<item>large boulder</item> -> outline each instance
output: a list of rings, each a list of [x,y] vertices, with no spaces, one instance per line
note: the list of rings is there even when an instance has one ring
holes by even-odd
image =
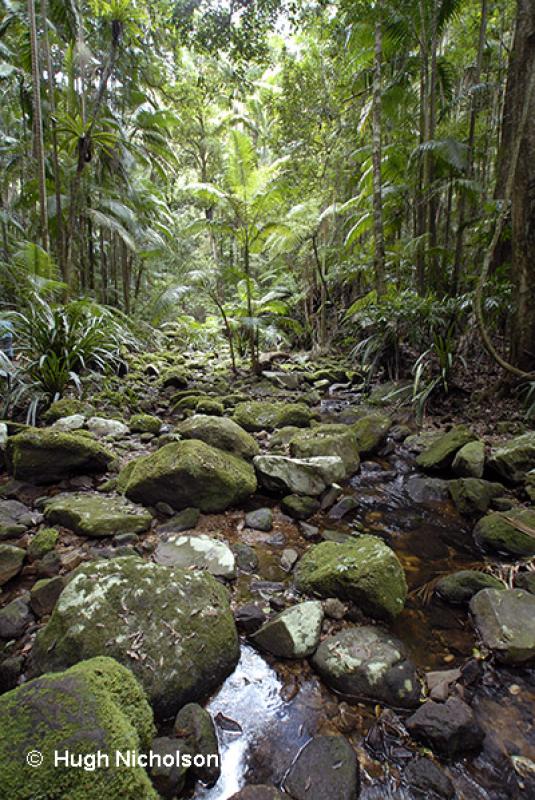
[[[474,529],[473,534],[476,544],[485,550],[503,553],[513,556],[522,557],[535,555],[535,535],[525,532],[522,528],[535,531],[535,510],[519,508],[510,510],[506,513],[497,512],[488,514],[477,523]]]
[[[310,740],[299,753],[285,778],[284,788],[294,800],[356,800],[359,786],[359,767],[355,751],[343,736],[317,736]]]
[[[17,800],[35,800],[39,798],[67,798],[71,800],[100,800],[104,798],[120,798],[124,800],[157,800],[157,795],[144,769],[136,766],[126,769],[115,764],[115,753],[142,752],[149,748],[153,733],[152,713],[141,688],[130,671],[110,658],[95,658],[76,665],[64,672],[44,675],[0,696],[0,782],[4,796]],[[74,757],[85,757],[88,769],[54,766],[54,754],[63,757],[68,750]],[[90,768],[98,752],[110,757],[110,767]],[[28,752],[37,760],[33,766],[26,761]],[[42,765],[38,768],[39,753],[42,757]]]
[[[431,747],[435,752],[448,758],[454,758],[468,751],[478,749],[482,744],[484,737],[484,732],[475,717],[470,707],[458,697],[451,697],[444,703],[440,703],[429,700],[418,709],[406,722],[406,727],[413,736]]]
[[[436,586],[436,591],[446,602],[454,604],[463,604],[468,603],[475,594],[485,588],[493,588],[499,590],[504,590],[505,586],[499,579],[487,573],[476,570],[462,570],[446,576],[440,579]]]
[[[312,659],[313,666],[330,687],[345,696],[382,703],[396,707],[412,707],[418,704],[421,690],[414,665],[407,655],[404,646],[399,640],[378,628],[370,626],[346,628],[339,633],[326,638],[320,645]]]
[[[76,475],[105,472],[113,460],[113,453],[101,444],[86,436],[43,429],[31,429],[9,438],[6,450],[10,470],[16,479],[39,484],[51,484]]]
[[[394,617],[402,611],[407,594],[407,584],[402,566],[394,551],[378,537],[363,535],[351,541],[341,543],[326,541],[313,546],[306,552],[298,564],[295,578],[297,587],[300,591],[325,597],[337,597],[341,599],[353,601],[367,613],[380,618]]]
[[[492,453],[489,461],[489,465],[503,480],[513,483],[521,483],[526,473],[535,468],[535,432],[530,432],[516,437],[497,448]]]
[[[235,422],[247,431],[254,432],[265,430],[271,431],[288,426],[294,426],[300,428],[308,427],[312,418],[312,414],[308,406],[303,403],[289,403],[258,401],[247,401],[236,405],[233,416]]]
[[[523,663],[535,659],[535,595],[521,589],[501,590],[487,588],[477,593],[470,602],[470,608],[483,643],[504,663]]]
[[[255,439],[234,421],[226,417],[217,417],[201,414],[197,414],[178,424],[176,429],[183,439],[194,439],[202,441],[211,446],[248,460],[259,454],[259,447]]]
[[[332,424],[324,424],[295,434],[290,441],[290,453],[292,457],[304,459],[319,456],[336,456],[342,458],[347,476],[357,472],[360,464],[359,449],[357,445],[356,436],[348,426]]]
[[[310,496],[319,496],[330,484],[343,480],[345,476],[345,468],[342,459],[338,457],[321,456],[305,459],[293,459],[288,457],[275,455],[256,456],[253,462],[261,483],[267,490]]]
[[[70,493],[55,496],[45,504],[45,517],[49,523],[63,526],[85,536],[92,537],[105,537],[120,533],[143,533],[151,526],[152,516],[143,507],[137,506],[122,497],[110,497],[96,493]]]
[[[38,633],[32,653],[33,673],[61,670],[83,659],[105,654],[128,666],[140,681],[158,716],[169,717],[186,703],[209,695],[235,667],[239,656],[238,639],[225,588],[207,573],[165,567],[133,557],[127,557],[81,565],[62,593],[48,624]]]
[[[369,455],[374,453],[383,443],[389,431],[393,424],[391,418],[384,414],[378,412],[364,416],[351,426],[355,435],[358,449],[364,455]]]
[[[250,464],[234,455],[227,454],[198,440],[187,440],[168,444],[150,455],[136,460],[128,475],[125,493],[131,500],[152,506],[157,502],[165,502],[177,510],[193,506],[204,512],[219,512],[244,500],[256,490],[257,484],[254,470]]]
[[[210,537],[206,535],[177,535],[159,543],[154,555],[155,561],[160,564],[167,566],[205,570],[215,576],[231,579],[236,576],[236,560],[232,551],[225,542]]]
[[[450,467],[458,451],[470,442],[475,440],[474,434],[463,425],[459,425],[454,427],[448,432],[433,440],[432,443],[417,456],[416,462],[418,466],[425,470],[443,470]]]
[[[495,483],[473,477],[467,477],[449,481],[448,486],[450,495],[457,509],[461,514],[470,515],[484,514],[489,508],[494,498],[504,495],[504,487],[499,483]]]
[[[281,612],[266,623],[250,638],[256,645],[278,657],[295,659],[309,657],[316,649],[319,642],[324,615],[322,606],[319,601],[308,601],[296,605]]]

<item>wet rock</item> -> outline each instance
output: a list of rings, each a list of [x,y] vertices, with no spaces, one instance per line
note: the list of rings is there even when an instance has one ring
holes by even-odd
[[[308,601],[286,609],[266,623],[254,634],[250,638],[256,645],[278,657],[294,659],[307,657],[315,651],[319,642],[324,615],[322,604],[316,601]]]
[[[503,553],[514,556],[535,556],[535,536],[522,531],[523,526],[535,531],[535,510],[519,508],[509,511],[505,514],[498,512],[488,514],[477,523],[473,531],[473,536],[476,544],[485,550]]]
[[[29,481],[35,484],[52,484],[75,475],[105,472],[113,460],[113,453],[99,443],[86,436],[74,433],[62,433],[47,429],[31,429],[9,438],[6,453],[11,472],[16,479]]]
[[[230,418],[209,416],[197,414],[178,424],[176,429],[183,439],[196,439],[202,441],[211,446],[240,457],[249,460],[259,453],[259,447],[254,438]]]
[[[54,422],[51,428],[61,432],[70,432],[82,429],[85,424],[86,417],[81,414],[77,414],[61,418]]]
[[[273,526],[273,512],[268,508],[262,508],[249,512],[245,516],[245,527],[267,532],[271,531]]]
[[[320,509],[320,505],[319,501],[312,497],[303,496],[292,494],[283,498],[281,502],[281,510],[290,517],[297,520],[306,520]]]
[[[127,425],[118,420],[117,420],[94,416],[87,420],[87,428],[92,434],[98,438],[110,437],[111,438],[118,438],[126,436],[129,434],[129,429]]]
[[[317,736],[310,740],[300,752],[289,771],[284,783],[284,789],[296,800],[355,800],[358,794],[359,782],[358,763],[355,753],[347,740],[341,736]]]
[[[63,561],[56,552],[51,551],[42,558],[35,562],[35,564],[37,575],[45,577],[51,577],[58,574],[64,565]],[[76,565],[81,562],[79,559]]]
[[[380,629],[368,626],[346,628],[338,634],[326,638],[320,645],[312,659],[313,666],[331,688],[347,696],[379,702],[396,707],[413,707],[418,704],[420,696],[420,686],[414,665],[407,656],[403,645],[399,640]]]
[[[184,531],[193,529],[197,526],[200,516],[200,510],[192,507],[186,507],[181,511],[172,515],[168,521],[157,527],[157,534],[179,533]]]
[[[475,435],[463,425],[458,425],[434,440],[430,446],[417,456],[416,462],[419,467],[425,470],[443,470],[451,467],[453,461],[458,451],[468,443],[475,440]]]
[[[20,637],[28,626],[34,619],[27,602],[21,598],[17,598],[0,609],[0,638],[7,639],[16,639]]]
[[[136,460],[128,472],[125,493],[132,501],[150,504],[159,501],[166,502],[177,510],[193,506],[204,512],[218,512],[243,501],[256,490],[257,483],[253,467],[242,459],[212,447],[198,440],[188,440],[167,445],[150,455]]]
[[[402,611],[407,593],[407,587],[403,569],[395,553],[380,538],[364,535],[345,543],[325,542],[312,546],[301,559],[296,570],[296,586],[300,591],[325,597],[336,597],[354,602],[367,613],[382,618],[394,617]]]
[[[202,766],[192,765],[191,770],[192,774],[206,785],[211,786],[216,783],[220,775],[220,761],[218,741],[214,724],[209,713],[196,703],[189,703],[179,711],[174,723],[173,734],[183,740],[191,753],[202,756],[206,763]]]
[[[477,593],[470,602],[470,609],[474,617],[475,624],[483,642],[495,655],[499,661],[516,664],[527,662],[535,658],[535,596],[521,589],[501,590],[487,588]]]
[[[429,693],[430,699],[438,701],[445,701],[450,693],[453,686],[461,677],[462,674],[460,669],[457,668],[449,670],[431,671],[426,673],[425,678],[426,683]]]
[[[426,503],[446,500],[449,496],[448,481],[438,478],[433,478],[411,475],[405,483],[404,487],[410,499],[415,503]]]
[[[384,414],[378,412],[364,416],[351,426],[355,435],[359,452],[363,455],[370,455],[376,452],[382,445],[393,423],[390,417]]]
[[[252,786],[247,786],[231,796],[228,800],[283,800],[288,796],[283,796],[278,790],[273,787],[265,785],[250,785]]]
[[[151,752],[163,759],[161,763],[155,762],[148,770],[152,784],[159,797],[165,800],[174,800],[184,789],[188,768],[177,762],[177,751],[182,755],[193,755],[185,744],[176,738],[164,737],[157,737],[151,743]],[[170,759],[166,764],[166,757]]]
[[[5,544],[0,544],[0,586],[2,586],[21,571],[26,554],[24,550],[20,548]]]
[[[113,535],[119,533],[143,533],[150,527],[152,520],[152,515],[145,509],[130,502],[122,497],[110,497],[97,493],[70,493],[56,496],[45,503],[45,516],[48,522],[68,528],[83,536],[99,538]]]
[[[358,471],[360,461],[359,451],[355,433],[348,426],[333,424],[321,424],[311,429],[300,432],[294,435],[290,442],[290,453],[292,457],[304,459],[319,456],[337,456],[343,460],[346,477]]]
[[[281,556],[281,566],[284,571],[289,572],[292,570],[299,557],[299,555],[297,551],[291,548],[286,548],[283,552]]]
[[[454,473],[461,477],[465,477],[482,478],[484,472],[485,462],[485,444],[481,441],[473,441],[463,446],[457,453],[453,461],[452,466]]]
[[[24,660],[22,656],[10,656],[0,662],[0,694],[10,691],[16,687],[23,670]]]
[[[249,432],[258,432],[263,430],[272,431],[276,429],[291,426],[302,428],[308,427],[312,418],[311,410],[303,403],[282,403],[262,401],[250,401],[242,403],[238,403],[235,408],[233,418],[236,423]]]
[[[194,568],[206,571],[215,576],[231,579],[236,576],[236,563],[234,554],[227,544],[223,542],[205,535],[181,535],[176,537],[170,537],[164,542],[158,544],[154,556],[156,563],[170,567],[178,567],[186,569]]]
[[[503,480],[513,483],[521,483],[527,473],[535,467],[535,432],[530,432],[516,437],[497,448],[493,450],[489,462],[489,467],[495,471]]]
[[[129,427],[131,432],[136,433],[149,433],[155,435],[159,435],[162,425],[161,421],[158,417],[148,414],[134,414],[129,421]]]
[[[42,558],[48,553],[53,551],[57,543],[59,536],[59,532],[54,528],[42,528],[31,540],[27,552],[31,560],[37,560]]]
[[[322,494],[320,499],[321,507],[323,511],[329,510],[336,502],[342,493],[342,489],[339,485],[335,484],[326,489],[324,493]]]
[[[30,592],[30,605],[35,614],[39,617],[47,616],[51,614],[62,591],[65,585],[65,579],[61,576],[57,576],[50,578],[45,578],[37,581],[33,586]]]
[[[452,759],[462,755],[466,752],[479,749],[484,739],[484,733],[469,706],[457,697],[451,697],[444,703],[438,703],[431,700],[423,704],[406,722],[406,727],[412,736],[430,746],[433,751],[445,757]]]
[[[450,779],[441,768],[428,758],[417,758],[409,762],[403,773],[403,777],[410,789],[416,800],[452,800],[455,795],[455,789]]]
[[[236,560],[236,566],[242,571],[248,573],[254,573],[258,568],[259,564],[259,560],[253,548],[246,544],[242,543],[236,543],[231,548]]]
[[[448,486],[451,497],[459,513],[467,515],[471,515],[484,514],[489,508],[493,499],[503,494],[504,488],[501,484],[471,477],[449,481]]]
[[[299,524],[299,530],[301,534],[304,538],[308,540],[312,540],[318,537],[319,533],[319,527],[301,521]]]
[[[32,652],[33,672],[38,673],[62,669],[82,659],[105,654],[128,666],[141,682],[157,715],[163,717],[174,714],[187,702],[208,696],[235,667],[239,656],[238,639],[225,588],[208,573],[169,568],[135,558],[119,558],[108,561],[102,560],[81,565],[62,592],[49,622],[37,635]]]
[[[292,459],[287,457],[275,456],[257,456],[254,460],[254,465],[263,486],[271,491],[280,491],[310,496],[318,496],[331,484],[343,479],[345,472],[342,460],[337,457],[318,457],[307,459]]]
[[[454,604],[467,604],[475,594],[485,588],[494,588],[498,590],[502,590],[506,588],[500,580],[493,576],[484,572],[475,570],[463,570],[442,578],[436,585],[436,591],[446,602]]]
[[[533,571],[518,573],[515,580],[515,588],[522,589],[531,593],[535,595],[535,572]]]
[[[65,672],[43,676],[24,684],[0,697],[0,718],[3,734],[0,740],[0,781],[4,795],[11,798],[98,798],[120,798],[124,800],[158,800],[144,769],[137,767],[129,769],[115,767],[112,759],[110,769],[55,769],[50,755],[57,749],[82,755],[100,752],[111,754],[133,750],[144,752],[150,747],[153,731],[152,712],[139,685],[130,671],[109,658],[98,658],[78,664]],[[44,764],[38,769],[27,766],[25,754],[34,749],[44,754]]]
[[[248,635],[254,633],[263,625],[266,620],[266,615],[261,608],[254,604],[248,604],[236,609],[234,616],[238,629],[242,632]]]
[[[331,519],[339,521],[349,513],[355,510],[359,507],[359,503],[357,499],[351,496],[345,496],[334,505],[330,510],[328,515],[330,520]]]

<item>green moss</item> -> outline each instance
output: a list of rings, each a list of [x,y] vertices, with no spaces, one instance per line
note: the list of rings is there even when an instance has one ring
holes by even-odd
[[[265,430],[271,431],[281,427],[292,426],[303,428],[309,426],[312,418],[311,410],[303,403],[282,403],[262,401],[251,401],[240,403],[235,407],[233,419],[247,431],[254,432]]]
[[[71,416],[76,414],[89,415],[93,414],[93,407],[88,403],[75,398],[63,398],[53,403],[44,414],[43,417],[47,423],[52,423],[61,418]]]
[[[45,503],[45,516],[48,521],[69,528],[81,535],[99,538],[120,533],[143,533],[149,528],[152,520],[151,514],[143,508],[136,506],[128,501],[123,497],[109,497],[99,493],[84,492],[58,495]]]
[[[535,556],[535,538],[515,527],[514,522],[518,522],[520,526],[524,525],[535,530],[535,510],[529,509],[513,509],[505,514],[497,513],[488,514],[479,521],[475,527],[473,533],[476,543],[484,549],[516,556]]]
[[[293,457],[302,458],[307,458],[319,456],[337,456],[341,458],[348,475],[357,471],[360,463],[359,451],[355,433],[349,426],[339,425],[323,424],[295,434],[290,441],[290,453]]]
[[[63,433],[48,429],[34,429],[9,438],[6,449],[7,461],[15,478],[41,484],[53,483],[76,475],[103,472],[109,467],[113,460],[113,453],[101,444],[88,437],[82,436],[77,433]]]
[[[28,547],[28,554],[32,560],[36,560],[41,558],[47,553],[51,551],[55,548],[59,536],[59,532],[54,528],[44,528],[39,531],[32,539]]]
[[[356,437],[358,450],[363,454],[372,454],[381,446],[393,424],[391,418],[384,414],[377,412],[363,417],[351,426]]]
[[[155,435],[158,435],[162,426],[161,420],[157,417],[149,414],[136,414],[131,417],[129,421],[129,427],[132,432],[146,433],[151,433]]]
[[[225,452],[247,459],[251,459],[259,453],[259,447],[254,438],[232,420],[228,418],[222,418],[212,417],[200,414],[196,415],[178,424],[177,431],[183,439],[196,439],[204,442]]]
[[[179,389],[187,387],[189,379],[185,370],[177,368],[170,368],[164,372],[161,378],[161,384],[163,388],[174,387]]]
[[[196,413],[201,414],[215,416],[222,416],[225,410],[222,403],[214,399],[206,398],[201,398],[197,403],[195,409]]]
[[[423,469],[432,470],[440,470],[450,467],[457,452],[468,443],[475,440],[475,435],[463,425],[459,425],[454,427],[449,431],[433,441],[431,445],[422,452],[416,459],[417,465]]]

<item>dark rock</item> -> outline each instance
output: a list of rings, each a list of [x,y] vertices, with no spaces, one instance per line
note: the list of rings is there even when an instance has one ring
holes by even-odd
[[[272,530],[273,524],[273,514],[270,508],[261,508],[250,512],[245,515],[245,527],[267,532]]]
[[[175,514],[165,523],[157,527],[157,534],[178,533],[195,528],[198,523],[200,516],[200,512],[198,508],[188,507]]]
[[[501,484],[489,482],[482,479],[471,477],[467,477],[449,481],[449,491],[452,499],[459,513],[467,515],[471,515],[484,514],[489,508],[493,499],[503,494],[504,488]]]
[[[64,564],[56,552],[49,552],[41,559],[35,563],[38,575],[44,577],[52,577],[58,574]]]
[[[51,614],[64,587],[66,581],[60,576],[56,576],[51,578],[47,578],[37,581],[31,589],[30,598],[30,603],[33,611],[39,618]]]
[[[266,619],[266,616],[262,609],[253,604],[248,604],[235,610],[234,616],[236,624],[239,630],[246,634],[251,634],[258,630],[264,623]]]
[[[296,495],[288,495],[281,500],[281,508],[283,512],[292,518],[298,520],[306,520],[319,510],[321,504],[315,498]]]
[[[253,573],[257,570],[259,563],[258,557],[252,547],[243,543],[235,543],[231,548],[234,554],[237,568],[242,571],[248,573]]]
[[[152,783],[159,795],[166,800],[172,800],[181,792],[184,787],[187,768],[174,763],[170,766],[158,765],[150,767],[149,772]],[[183,742],[174,738],[164,737],[160,737],[153,740],[151,747],[153,753],[162,757],[169,756],[176,762],[176,754],[178,750],[183,755],[188,751]]]
[[[468,603],[476,593],[485,588],[505,589],[504,584],[500,580],[489,574],[475,570],[463,570],[444,577],[437,583],[436,588],[437,593],[447,602],[454,604],[461,604]]]
[[[248,786],[242,789],[237,793],[232,795],[228,800],[283,800],[288,796],[283,796],[278,790],[273,787],[264,785],[258,785],[254,786]]]
[[[470,602],[470,609],[483,642],[496,656],[501,662],[519,664],[535,659],[535,596],[521,589],[501,590],[487,588],[477,593]]]
[[[220,756],[217,736],[214,724],[209,713],[196,703],[189,703],[179,711],[174,723],[173,733],[186,743],[187,748],[196,755],[201,755],[205,762],[202,766],[192,765],[191,770],[192,774],[206,785],[211,786],[216,783],[220,775]]]
[[[305,539],[310,540],[316,538],[319,534],[319,528],[302,521],[299,524],[299,529],[301,534]]]
[[[359,503],[356,498],[347,495],[337,502],[330,510],[328,515],[330,519],[336,520],[340,520],[349,513],[355,510],[359,507]]]
[[[296,800],[353,800],[357,797],[359,784],[358,763],[355,753],[346,739],[341,736],[318,736],[309,741],[301,751],[290,769],[284,783],[285,790]]]
[[[14,689],[17,685],[23,670],[24,660],[22,656],[11,656],[0,662],[0,694]]]
[[[29,624],[35,620],[30,610],[27,602],[21,598],[17,598],[0,610],[0,638],[7,639],[17,639],[22,635]]]
[[[535,572],[529,571],[517,574],[515,581],[515,588],[523,589],[531,593],[531,594],[535,594]]]
[[[484,733],[469,706],[457,697],[450,697],[446,703],[438,703],[431,700],[422,705],[406,722],[406,726],[410,733],[418,740],[430,746],[432,750],[448,758],[454,758],[463,754],[468,751],[479,749],[484,739]]]
[[[419,800],[451,800],[455,795],[455,789],[450,779],[441,768],[428,758],[418,758],[411,761],[407,766],[404,772],[403,776],[410,788],[413,795]]]
[[[20,548],[5,544],[0,544],[0,586],[2,586],[21,571],[23,562],[26,554],[24,550]]]

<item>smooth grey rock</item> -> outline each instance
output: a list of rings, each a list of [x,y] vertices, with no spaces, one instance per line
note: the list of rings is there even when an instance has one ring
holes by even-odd
[[[317,601],[306,601],[283,611],[267,622],[255,633],[251,636],[251,640],[260,647],[276,656],[284,658],[305,658],[312,654],[318,646],[324,614],[322,604]]]
[[[342,460],[338,457],[321,456],[307,459],[294,459],[283,456],[269,455],[271,456],[258,456],[254,458],[253,462],[260,480],[267,489],[271,490],[310,496],[318,496],[331,484],[344,479],[345,469]]]
[[[194,567],[201,570],[205,570],[215,576],[231,579],[236,576],[236,561],[233,553],[226,543],[203,534],[201,535],[182,535],[175,537],[171,537],[164,542],[158,544],[154,556],[156,562],[165,566],[188,568]]]
[[[75,414],[73,415],[61,418],[54,422],[51,428],[62,432],[69,432],[81,429],[84,427],[86,418],[85,415],[79,414]]]
[[[501,590],[487,588],[477,593],[470,602],[470,609],[474,617],[476,627],[484,644],[494,653],[499,660],[506,663],[519,664],[530,661],[535,658],[535,596],[521,589]]]
[[[273,512],[268,508],[262,508],[249,512],[245,516],[245,525],[246,527],[266,532],[272,531],[273,523]]]

